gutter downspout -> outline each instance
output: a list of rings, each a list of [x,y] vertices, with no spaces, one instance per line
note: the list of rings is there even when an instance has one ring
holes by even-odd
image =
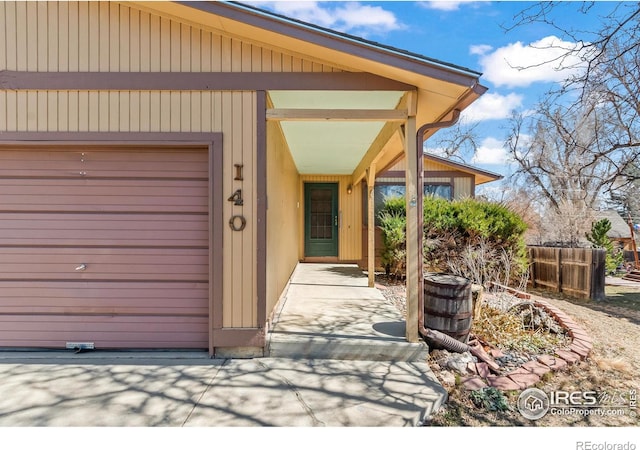
[[[423,246],[423,227],[424,215],[422,210],[418,217],[418,247],[419,251],[418,272],[418,331],[423,337],[427,337],[440,344],[444,347],[460,353],[471,350],[468,345],[438,331],[425,328],[424,321],[424,285],[423,256],[422,252]],[[424,173],[423,164],[423,152],[424,135],[428,130],[435,129],[447,128],[454,125],[458,122],[461,112],[460,108],[452,110],[452,119],[440,122],[424,124],[416,131],[416,140],[418,155],[417,159],[419,179],[423,184]],[[423,205],[423,200],[424,194],[422,185],[417,190],[416,201],[418,205]]]

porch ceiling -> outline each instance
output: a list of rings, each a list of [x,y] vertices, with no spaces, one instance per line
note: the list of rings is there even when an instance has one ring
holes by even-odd
[[[386,122],[382,120],[301,120],[281,120],[281,127],[295,163],[300,174],[330,174],[351,175],[382,129]],[[274,109],[291,110],[317,110],[321,111],[350,110],[372,111],[379,110],[392,110],[396,108],[405,92],[401,91],[270,91],[269,93]]]

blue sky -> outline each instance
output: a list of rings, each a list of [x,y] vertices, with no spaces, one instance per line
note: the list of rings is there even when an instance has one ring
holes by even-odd
[[[553,59],[559,50],[548,47],[555,45],[571,48],[575,43],[568,39],[563,41],[560,32],[549,25],[535,24],[518,27],[510,31],[504,29],[514,24],[514,18],[534,2],[480,1],[379,1],[375,2],[353,1],[295,1],[275,2],[248,1],[247,3],[291,17],[386,44],[481,72],[481,83],[489,88],[488,92],[463,114],[463,121],[478,122],[479,148],[475,157],[465,162],[507,176],[512,172],[503,144],[506,137],[506,119],[512,110],[526,111],[531,108],[545,91],[563,79],[570,69],[558,70],[557,63],[536,65]],[[618,2],[595,2],[587,15],[577,13],[580,2],[565,2],[553,11],[553,17],[563,26],[575,30],[580,38],[589,41],[593,36],[588,32],[599,29],[601,17],[613,9]],[[491,195],[491,191],[502,191],[501,183],[491,183],[479,191]],[[427,150],[438,152],[432,145],[427,141]]]

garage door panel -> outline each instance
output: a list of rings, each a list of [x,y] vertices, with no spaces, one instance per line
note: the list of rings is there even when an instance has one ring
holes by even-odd
[[[22,315],[27,314],[62,314],[66,315],[83,314],[115,314],[138,315],[199,316],[206,317],[208,313],[208,283],[160,282],[132,282],[120,283],[98,282],[2,282],[0,286],[3,296],[0,306],[0,314]]]
[[[90,180],[86,179],[54,180],[24,180],[0,179],[0,191],[2,195],[0,210],[9,212],[22,211],[45,211],[68,212],[94,211],[117,212],[121,211],[162,213],[167,212],[182,212],[207,213],[208,201],[208,181],[162,180],[145,181],[127,180]]]
[[[164,321],[160,318],[148,316],[148,321],[142,321],[141,317],[115,316],[0,316],[0,346],[11,347],[38,347],[65,348],[67,342],[92,342],[97,349],[120,348],[205,348],[208,337],[208,322],[206,318],[188,317],[172,317]]]
[[[111,149],[87,148],[71,151],[64,149],[45,151],[0,151],[0,177],[28,177],[53,178],[77,176],[81,171],[91,177],[126,178],[198,178],[206,180],[208,176],[207,153],[198,150],[182,149],[148,150],[137,148],[115,150]]]
[[[75,146],[0,148],[0,346],[65,348],[66,342],[93,342],[97,348],[209,348],[209,165],[207,148]]]
[[[107,249],[99,248],[84,249],[62,248],[8,248],[0,252],[0,280],[79,280],[83,279],[96,280],[154,280],[177,281],[208,281],[208,249],[180,249],[162,248],[158,249],[116,248]]]
[[[128,333],[133,336],[139,333],[146,333],[152,330],[162,330],[168,333],[180,333],[184,331],[183,324],[191,324],[197,328],[192,332],[198,332],[197,326],[206,321],[206,317],[147,316],[105,315],[86,315],[64,316],[49,315],[36,317],[15,315],[11,321],[0,321],[0,330],[4,330],[20,332],[39,332],[44,331],[58,333],[73,331],[77,333],[90,333],[82,335],[89,338],[92,333],[94,338],[99,333],[111,332]],[[135,330],[132,330],[131,324],[135,324]]]
[[[146,246],[163,246],[208,247],[208,216],[204,214],[186,214],[178,215],[156,214],[71,214],[33,213],[15,214],[5,213],[0,221],[0,246]]]

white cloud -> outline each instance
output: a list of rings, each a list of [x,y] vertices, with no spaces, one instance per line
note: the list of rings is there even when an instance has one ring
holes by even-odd
[[[325,4],[314,1],[263,1],[255,0],[244,2],[260,8],[271,10],[279,14],[306,22],[344,32],[357,33],[362,35],[377,34],[404,28],[397,18],[394,13],[379,6],[364,5],[358,2],[329,2]]]
[[[548,36],[528,45],[521,42],[516,42],[481,55],[480,60],[484,78],[497,86],[518,87],[525,87],[537,82],[560,82],[579,71],[583,70],[583,66],[578,56],[574,54],[567,55],[567,51],[575,51],[579,44],[563,41],[554,36]]]
[[[504,147],[504,143],[492,137],[488,137],[483,140],[471,162],[474,164],[501,165],[510,164],[510,159],[507,151]]]
[[[514,109],[518,109],[522,106],[523,96],[518,94],[512,93],[505,95],[494,93],[487,93],[483,95],[462,113],[464,120],[468,122],[476,122],[484,120],[501,119],[509,118],[511,113]]]
[[[474,45],[470,46],[469,53],[473,55],[484,55],[493,49],[493,47],[489,45],[484,44],[480,44],[478,45]]]
[[[455,11],[459,9],[461,4],[476,3],[472,0],[464,0],[460,1],[452,0],[438,0],[436,1],[425,1],[419,2],[422,6],[428,9],[438,10],[443,11]]]

